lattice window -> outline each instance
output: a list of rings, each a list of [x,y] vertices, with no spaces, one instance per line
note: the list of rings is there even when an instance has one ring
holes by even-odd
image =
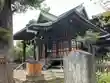
[[[52,55],[55,56],[57,55],[57,50],[56,45],[56,41],[53,41],[52,48]]]
[[[62,41],[60,41],[56,44],[58,44],[58,54],[59,56],[63,55],[63,46]]]
[[[79,48],[80,42],[79,42],[75,40],[71,40],[72,50],[78,50]]]
[[[63,47],[64,53],[68,54],[70,50],[68,49],[70,48],[69,45],[69,41],[64,41],[63,43],[64,49]]]

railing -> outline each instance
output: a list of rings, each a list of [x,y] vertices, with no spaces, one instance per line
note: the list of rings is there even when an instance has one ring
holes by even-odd
[[[101,72],[108,72],[106,73],[110,72],[110,64],[96,64],[96,71]]]
[[[21,67],[27,63],[25,62],[17,66],[14,70],[14,71],[20,68]]]

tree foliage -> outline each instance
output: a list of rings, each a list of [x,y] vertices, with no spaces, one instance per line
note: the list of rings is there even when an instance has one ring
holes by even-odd
[[[50,9],[46,4],[42,4],[44,0],[0,0],[0,17],[1,15],[0,20],[0,27],[1,27],[0,31],[1,37],[0,35],[0,40],[7,42],[8,45],[8,39],[9,41],[12,36],[12,30],[6,29],[9,28],[11,29],[12,27],[12,18],[13,12],[18,12],[19,13],[24,12],[28,9],[31,8],[31,9],[35,8],[33,9],[37,8],[35,9],[39,8],[40,10],[47,11],[47,13]],[[6,12],[7,11],[9,12]]]
[[[24,12],[29,8],[33,9],[33,8],[42,10],[49,11],[50,10],[50,6],[49,8],[46,4],[41,4],[45,1],[43,0],[14,0],[14,2],[12,4],[12,10],[18,12]]]
[[[22,61],[23,57],[23,45],[22,41],[17,41],[15,46],[14,47],[13,54],[14,52],[13,58],[14,56],[14,60],[18,60],[19,62]],[[29,44],[31,45],[26,45],[26,58],[27,58],[34,55],[34,50],[33,45]]]
[[[77,36],[76,40],[79,41],[86,42],[87,41],[91,42],[95,41],[99,38],[99,34],[101,34],[97,32],[93,32],[92,30],[87,30],[84,36]]]
[[[87,33],[83,36],[77,36],[76,40],[79,41],[83,42],[83,48],[85,48],[87,49],[83,51],[88,51],[88,49],[89,45],[95,43],[98,39],[100,37],[100,33],[91,31],[92,30],[89,30],[85,32]],[[101,59],[108,56],[105,54],[108,54],[106,53],[110,51],[105,47],[98,47],[95,52],[95,54],[96,58],[100,59],[101,57]]]
[[[0,0],[0,12],[3,8],[5,0]]]
[[[40,0],[41,1],[37,0],[15,0],[12,5],[13,11],[21,12],[25,11],[29,8],[34,8],[32,7],[36,8],[40,7],[40,5],[43,0],[42,1]]]
[[[45,1],[43,0],[0,0],[0,11],[2,11],[4,7],[4,5],[8,3],[8,5],[11,5],[12,12],[24,12],[29,8],[33,9],[34,7],[35,9],[40,8],[38,9],[49,11],[50,10],[50,6],[49,8],[46,4],[41,4]],[[42,6],[43,6],[43,7],[42,8]],[[45,6],[45,7],[44,8],[44,6]]]
[[[110,11],[107,11],[99,15],[93,16],[93,21],[92,22],[98,26],[104,29],[105,29],[105,26],[110,25]]]
[[[14,46],[13,55],[14,61],[16,61],[21,62],[22,60],[23,55],[23,51],[22,46],[23,48],[21,41],[17,41],[16,46]]]

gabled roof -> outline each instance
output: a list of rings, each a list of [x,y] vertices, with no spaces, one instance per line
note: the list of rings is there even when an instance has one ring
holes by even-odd
[[[27,29],[27,25],[26,27],[22,29],[16,33],[14,35],[14,40],[30,40],[36,35],[34,33],[30,33],[26,31]],[[46,23],[40,23],[39,22],[39,21],[43,21],[41,22],[45,21],[46,21],[46,22],[55,20],[57,17],[56,16],[51,14],[47,12],[41,11],[38,19],[35,24],[38,22],[38,23],[40,24],[37,24],[38,26],[43,25],[45,26]]]
[[[76,13],[80,19],[84,20],[83,21],[91,26],[90,28],[94,30],[99,31],[103,33],[108,33],[108,32],[104,30],[93,24],[87,19],[84,18],[86,17],[84,17],[77,12]]]
[[[88,17],[84,6],[82,5],[84,4],[82,4],[80,5],[79,5],[72,9],[60,15],[59,18],[67,16],[71,14],[71,12],[72,14],[74,10],[75,11],[79,13],[81,13],[79,14],[87,19],[88,19]]]
[[[59,16],[57,20],[55,20],[53,23],[56,23],[57,22],[57,23],[65,18],[66,18],[70,16],[70,18],[73,18],[74,15],[74,18],[79,19],[81,22],[86,23],[86,25],[89,25],[89,28],[96,30],[96,31],[99,31],[104,33],[107,33],[106,31],[103,30],[103,29],[101,29],[95,25],[93,24],[88,20],[87,14],[82,4],[70,10],[65,13]],[[83,11],[84,11],[84,12]],[[71,19],[70,20],[71,20]]]
[[[58,17],[54,15],[44,11],[41,11],[41,15],[39,16],[41,16],[47,20],[49,21],[53,21],[57,19]],[[39,20],[40,20],[40,19],[39,18]]]
[[[33,30],[31,29],[35,30],[36,27],[37,30],[35,31],[37,31],[41,30],[42,27],[42,30],[46,30],[48,29],[46,28],[53,29],[53,26],[56,25],[58,26],[55,28],[60,28],[63,29],[57,24],[60,24],[67,28],[69,27],[69,22],[70,24],[71,19],[75,22],[73,22],[75,25],[76,21],[79,26],[81,22],[81,26],[83,24],[84,27],[81,29],[81,28],[78,30],[82,30],[82,29],[86,31],[88,28],[93,29],[97,31],[103,32],[104,33],[108,33],[103,30],[99,28],[93,24],[89,21],[87,16],[85,12],[84,11],[84,7],[80,6],[76,6],[78,7],[72,9],[65,13],[64,13],[58,17],[53,17],[55,16],[51,15],[52,17],[51,16],[51,21],[46,23],[42,23],[36,24],[35,23],[25,28],[26,29],[27,28]],[[23,32],[20,32],[14,35],[14,39],[17,40],[17,36],[15,35],[21,36],[19,35]],[[50,14],[46,15],[45,13],[46,16],[44,17],[48,16],[46,17],[50,17]],[[78,29],[78,27],[75,28],[74,26],[73,28],[75,32],[75,29]],[[29,40],[29,36],[27,39]],[[83,11],[82,12],[82,13],[79,12]],[[25,33],[28,34],[30,33]],[[78,10],[79,9],[81,10]],[[31,38],[32,40],[32,37]]]

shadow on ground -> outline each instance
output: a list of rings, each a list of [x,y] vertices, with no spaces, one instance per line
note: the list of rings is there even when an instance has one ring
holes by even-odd
[[[14,78],[15,82],[16,83],[64,83],[64,79],[62,78],[58,78],[50,80],[42,80],[34,81],[30,81],[28,80],[24,81]]]

